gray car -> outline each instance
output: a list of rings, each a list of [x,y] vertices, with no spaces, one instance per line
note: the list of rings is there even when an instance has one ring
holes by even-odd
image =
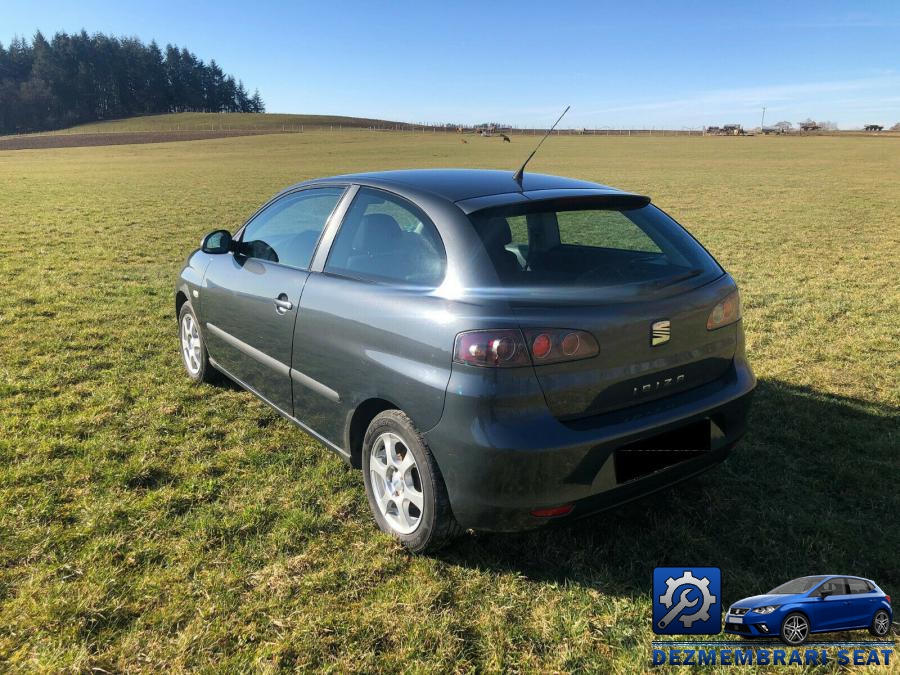
[[[593,183],[553,176],[478,170],[409,170],[339,176],[300,183],[274,196],[233,234],[213,231],[188,258],[177,280],[176,303],[183,363],[191,380],[206,383],[222,372],[362,471],[368,499],[378,526],[415,552],[436,549],[464,529],[514,531],[591,514],[689,478],[721,461],[744,432],[755,377],[745,357],[740,301],[735,282],[682,227],[644,197]]]

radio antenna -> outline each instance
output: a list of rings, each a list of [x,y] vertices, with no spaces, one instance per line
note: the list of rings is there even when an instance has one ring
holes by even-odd
[[[546,139],[552,132],[570,108],[568,105],[557,120],[542,138],[535,148],[517,171],[513,174],[513,179],[521,186],[523,178],[524,170],[526,166],[536,153]]]

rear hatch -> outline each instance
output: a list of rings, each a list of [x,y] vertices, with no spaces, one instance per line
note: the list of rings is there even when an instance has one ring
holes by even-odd
[[[589,358],[562,360],[533,358],[534,368],[552,414],[561,419],[576,419],[650,401],[694,388],[721,377],[728,369],[737,348],[737,323],[709,331],[706,324],[714,307],[736,289],[733,281],[706,251],[683,228],[643,197],[621,193],[535,199],[533,192],[527,200],[520,193],[514,203],[495,205],[469,215],[485,246],[486,258],[496,280],[482,282],[492,297],[502,293],[513,309],[529,344],[544,329],[552,336],[564,335],[566,329],[585,331],[596,339],[600,352]]]
[[[736,323],[713,331],[706,330],[707,319],[714,306],[735,289],[730,277],[722,276],[719,280],[695,289],[652,301],[595,305],[552,305],[523,301],[512,303],[526,335],[545,328],[561,328],[587,331],[595,337],[600,351],[594,358],[535,365],[534,369],[551,412],[560,419],[572,419],[594,415],[676,394],[720,378],[728,370],[736,349]],[[654,323],[669,321],[669,340],[653,345]]]

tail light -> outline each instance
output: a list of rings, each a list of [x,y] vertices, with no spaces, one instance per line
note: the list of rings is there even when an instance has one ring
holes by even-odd
[[[599,354],[599,347],[594,337],[585,331],[564,329],[530,329],[524,333],[516,329],[499,329],[495,330],[470,331],[457,334],[454,349],[454,361],[484,367],[508,367],[536,365],[589,358]]]
[[[889,603],[891,603],[891,597],[889,595],[885,595],[885,600]]]
[[[707,330],[714,330],[734,323],[742,318],[740,296],[738,291],[734,291],[726,297],[714,307],[708,318],[707,325]]]
[[[595,356],[599,353],[598,343],[590,333],[581,330],[559,329],[539,329],[524,331],[526,341],[530,346],[534,364],[536,365],[589,358]]]
[[[563,516],[571,513],[574,508],[574,504],[567,504],[561,506],[531,510],[531,516],[543,518],[550,518]]]
[[[530,365],[530,360],[521,332],[516,329],[502,329],[504,330],[472,331],[458,334],[455,341],[454,356],[455,361],[472,365],[486,367],[504,367]]]

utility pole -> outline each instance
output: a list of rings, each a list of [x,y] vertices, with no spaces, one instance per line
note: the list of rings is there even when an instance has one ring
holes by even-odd
[[[762,116],[761,125],[761,129],[764,128],[764,122],[766,110],[767,108],[764,106],[762,109]]]

